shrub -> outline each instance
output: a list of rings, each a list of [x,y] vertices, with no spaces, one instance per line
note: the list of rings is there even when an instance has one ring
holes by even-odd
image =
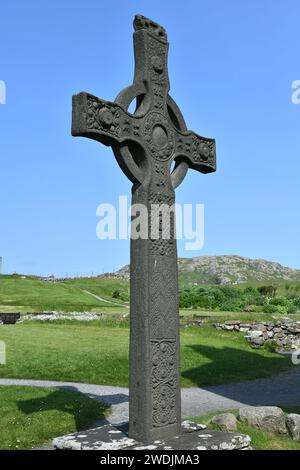
[[[221,307],[222,307],[222,310],[227,311],[232,311],[236,312],[241,311],[241,307],[240,305],[233,302],[227,301],[229,302],[224,302]]]
[[[258,288],[259,293],[264,296],[268,296],[275,297],[277,291],[277,287],[271,285],[269,286],[262,286]]]
[[[285,297],[276,297],[272,299],[271,299],[269,303],[276,306],[288,306],[289,304],[289,300]]]
[[[288,312],[288,308],[287,306],[275,305],[270,304],[266,304],[263,308],[263,312],[266,313],[276,313],[285,314]]]
[[[277,313],[277,307],[271,304],[266,304],[264,305],[263,306],[263,312],[266,313]]]
[[[288,300],[292,302],[294,306],[298,309],[300,309],[300,296],[296,294],[291,294],[287,296]]]
[[[114,290],[112,293],[112,298],[114,298],[119,299],[120,297],[120,291],[118,290]]]
[[[246,305],[243,309],[244,312],[256,312],[256,306],[254,305]]]
[[[249,286],[244,289],[244,294],[248,296],[248,295],[251,296],[257,296],[259,293],[257,289],[253,287]]]

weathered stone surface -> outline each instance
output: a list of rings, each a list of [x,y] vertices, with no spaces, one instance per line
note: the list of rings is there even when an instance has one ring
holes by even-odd
[[[182,422],[182,428],[184,431],[185,432],[193,432],[197,430],[203,430],[207,428],[207,426],[203,424],[199,424],[189,420],[186,420]]]
[[[267,328],[264,323],[256,323],[258,324],[253,324],[252,327],[253,332],[255,331],[262,332],[267,330]]]
[[[298,414],[288,414],[286,418],[286,425],[290,435],[295,441],[300,442],[300,415]]]
[[[257,338],[263,336],[263,335],[262,331],[258,330],[255,330],[250,332],[250,337],[253,338]]]
[[[252,259],[234,255],[226,255],[222,256],[198,256],[190,258],[179,258],[178,263],[179,273],[184,273],[197,272],[197,285],[206,284],[233,284],[243,283],[255,279],[261,283],[268,282],[270,278],[270,274],[272,271],[272,278],[280,280],[284,279],[297,280],[300,276],[300,270],[294,270],[269,261]],[[116,272],[103,274],[102,276],[107,278],[126,279],[130,279],[130,266],[126,265]],[[276,305],[274,309],[276,312]]]
[[[234,326],[232,325],[224,325],[224,329],[230,331],[234,330]]]
[[[228,431],[235,431],[237,428],[237,420],[235,416],[231,413],[223,413],[218,415],[217,415],[212,418],[211,422],[218,425],[219,426],[221,430]]]
[[[262,337],[250,337],[250,340],[251,346],[263,346],[264,344],[264,338]]]
[[[187,129],[184,119],[178,107],[169,94],[168,59],[168,42],[166,29],[149,19],[137,14],[134,20],[135,71],[133,84],[120,92],[114,102],[104,100],[85,92],[73,96],[72,135],[91,138],[107,146],[111,146],[118,163],[132,183],[132,204],[144,208],[147,215],[141,223],[140,238],[131,237],[130,289],[130,365],[129,434],[131,438],[148,442],[173,436],[181,431],[181,407],[179,377],[179,320],[177,254],[174,205],[175,201],[175,190],[182,182],[189,168],[205,173],[214,172],[216,168],[216,148],[214,139],[205,138]],[[152,206],[167,208],[170,215],[167,229],[163,226],[161,214],[152,220]],[[129,106],[136,98],[136,109],[134,113],[128,112]],[[175,167],[171,171],[171,163],[175,160]]]
[[[238,320],[234,321],[230,320],[229,322],[219,323],[212,324],[217,330],[232,330],[247,333],[245,337],[252,347],[260,347],[264,345],[266,341],[272,341],[277,349],[280,351],[291,351],[299,349],[300,345],[300,321],[283,320],[274,322],[255,322],[251,324],[243,324]]]
[[[247,422],[251,426],[255,427],[262,430],[271,432],[275,433],[286,434],[287,430],[285,422],[285,416],[283,411],[279,407],[271,406],[262,406],[260,407],[244,407],[239,409],[239,414],[238,419],[243,422]]]
[[[203,429],[203,425],[200,425],[190,422],[182,428],[181,434],[168,439],[158,439],[152,442],[144,443],[128,437],[128,425],[119,426],[105,425],[101,427],[57,438],[53,440],[53,445],[55,449],[66,450],[122,450],[126,449],[135,450],[248,450],[251,442],[250,437],[236,432],[232,433],[227,432]]]

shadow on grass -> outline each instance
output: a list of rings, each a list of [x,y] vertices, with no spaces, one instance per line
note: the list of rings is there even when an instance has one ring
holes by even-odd
[[[182,376],[188,379],[200,387],[207,384],[211,383],[211,378],[214,377],[214,382],[217,384],[229,383],[230,380],[237,382],[247,380],[252,380],[256,378],[268,377],[274,373],[285,370],[290,363],[289,359],[281,355],[273,357],[267,357],[254,350],[250,351],[235,348],[225,347],[221,349],[210,346],[196,344],[187,346],[192,349],[201,356],[204,356],[211,360],[211,362],[183,372]]]
[[[110,398],[113,402],[113,397],[105,397],[105,400],[101,400],[101,397],[92,395],[86,396],[78,391],[75,387],[69,386],[65,386],[63,387],[58,387],[57,390],[44,397],[20,401],[17,403],[19,410],[28,415],[38,412],[38,413],[50,410],[55,410],[72,415],[74,419],[75,425],[77,431],[84,429],[91,423],[107,422],[105,418],[105,413],[109,408],[108,401]],[[76,391],[76,396],[73,395]],[[67,392],[73,392],[72,394]]]

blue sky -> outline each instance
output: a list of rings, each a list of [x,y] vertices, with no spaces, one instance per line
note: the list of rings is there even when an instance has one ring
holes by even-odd
[[[300,107],[291,102],[292,82],[300,78],[298,45],[300,4],[297,0],[252,0],[242,2],[237,0],[189,0],[182,2],[171,0],[116,0],[109,2],[98,0],[54,0],[50,2],[5,0],[1,5],[0,42],[1,46],[0,79],[5,81],[7,89],[7,105],[0,105],[0,154],[1,158],[0,253],[4,259],[4,271],[64,275],[99,273],[118,268],[129,261],[129,241],[101,241],[96,238],[96,207],[103,202],[116,204],[120,195],[130,195],[131,184],[121,172],[110,149],[90,140],[71,138],[71,95],[84,90],[112,101],[120,90],[131,83],[133,75],[132,21],[136,12],[148,16],[166,27],[170,43],[169,68],[172,95],[181,108],[189,128],[205,136],[215,137],[217,142],[218,172],[207,176],[191,170],[177,193],[177,203],[205,203],[205,247],[199,252],[185,252],[183,242],[179,242],[179,256],[232,254],[269,259],[300,268],[299,176],[300,172]]]

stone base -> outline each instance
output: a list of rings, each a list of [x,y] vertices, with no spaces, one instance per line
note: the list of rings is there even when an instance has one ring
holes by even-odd
[[[234,432],[234,433],[211,430],[207,430],[206,426],[196,424],[190,421],[184,421],[182,424],[182,433],[179,435],[165,441],[157,440],[150,444],[144,444],[128,437],[128,423],[118,426],[114,426],[109,424],[96,428],[56,438],[52,442],[55,449],[64,450],[162,450],[248,450],[251,440],[249,436]]]

